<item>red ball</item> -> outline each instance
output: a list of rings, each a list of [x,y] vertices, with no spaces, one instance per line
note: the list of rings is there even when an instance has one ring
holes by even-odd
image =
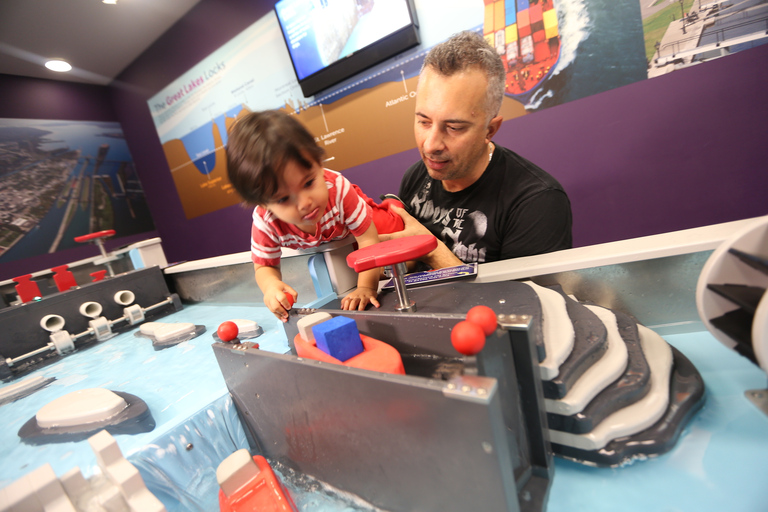
[[[491,335],[496,330],[497,324],[497,318],[495,313],[490,307],[482,305],[478,305],[469,310],[466,316],[466,320],[481,327],[486,336]]]
[[[485,334],[480,326],[474,323],[467,321],[461,321],[454,326],[451,332],[451,341],[454,348],[460,353],[467,356],[475,355],[483,349],[485,344],[486,338]]]
[[[233,340],[238,336],[239,330],[237,324],[231,321],[226,321],[221,323],[217,330],[217,333],[222,342],[229,342]]]

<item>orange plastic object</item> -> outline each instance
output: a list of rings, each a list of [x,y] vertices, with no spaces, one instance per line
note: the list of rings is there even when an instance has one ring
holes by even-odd
[[[259,455],[254,455],[253,459],[259,469],[259,473],[255,478],[228,497],[224,494],[223,490],[219,490],[219,503],[221,512],[249,512],[253,511],[266,512],[295,512],[297,509],[287,490],[283,486],[264,457]]]
[[[52,267],[51,269],[54,273],[53,278],[57,287],[60,292],[64,292],[77,285],[75,278],[71,271],[68,271],[68,265],[62,265],[60,266]]]
[[[415,259],[429,253],[437,247],[437,239],[432,235],[417,235],[380,242],[352,252],[346,258],[347,264],[357,272],[365,271],[373,268],[391,265]]]
[[[100,238],[104,238],[115,235],[115,230],[106,230],[79,236],[74,238],[74,241],[81,243],[87,242],[96,239]]]
[[[392,374],[405,374],[401,356],[395,348],[388,344],[365,335],[360,335],[364,348],[363,352],[343,362],[318,349],[314,342],[306,342],[298,333],[294,339],[294,344],[298,356],[319,361]]]
[[[88,274],[93,278],[92,282],[96,282],[100,281],[104,279],[107,272],[107,270],[101,270]]]
[[[42,297],[38,284],[34,281],[31,280],[32,274],[27,274],[11,279],[18,284],[14,287],[22,303],[26,303],[31,301],[38,297]]]

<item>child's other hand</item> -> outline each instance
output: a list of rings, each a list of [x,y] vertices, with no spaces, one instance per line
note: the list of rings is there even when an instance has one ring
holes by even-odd
[[[282,282],[278,282],[275,286],[269,288],[264,294],[264,303],[277,318],[284,322],[288,320],[288,311],[296,301],[298,294],[292,287]]]
[[[342,310],[364,310],[369,303],[374,305],[377,308],[381,307],[377,299],[377,290],[366,287],[358,287],[345,297],[341,302],[341,306]]]

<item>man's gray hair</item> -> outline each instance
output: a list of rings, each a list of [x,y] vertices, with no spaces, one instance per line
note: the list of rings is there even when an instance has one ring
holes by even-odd
[[[422,72],[428,67],[445,76],[451,76],[456,73],[472,68],[477,68],[485,73],[488,81],[488,89],[486,93],[486,107],[489,115],[489,119],[495,117],[500,111],[505,89],[506,70],[500,57],[492,46],[479,34],[475,32],[465,31],[454,35],[447,40],[433,47],[426,57],[421,68]]]

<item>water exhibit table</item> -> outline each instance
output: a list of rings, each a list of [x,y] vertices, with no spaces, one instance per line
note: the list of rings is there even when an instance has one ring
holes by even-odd
[[[58,476],[78,465],[85,474],[91,474],[97,464],[86,441],[29,446],[20,442],[16,432],[44,404],[71,391],[99,387],[136,394],[147,403],[157,424],[151,433],[114,436],[127,459],[138,466],[148,486],[170,510],[210,510],[217,506],[215,470],[219,462],[237,448],[248,448],[246,437],[227,393],[227,389],[211,348],[212,334],[221,322],[235,318],[255,319],[264,329],[264,334],[256,339],[262,349],[284,354],[289,348],[281,326],[263,306],[231,305],[199,303],[160,319],[165,322],[191,322],[207,326],[207,332],[192,340],[156,352],[148,339],[134,336],[134,329],[29,374],[57,378],[50,385],[27,397],[0,407],[0,486],[5,486],[48,461]],[[693,419],[674,448],[665,455],[616,468],[594,468],[557,458],[547,511],[651,510],[753,511],[762,509],[768,496],[763,482],[768,466],[768,418],[744,397],[745,390],[766,387],[766,375],[744,358],[725,347],[706,332],[664,336],[668,342],[683,352],[700,371],[707,387],[705,405]],[[309,490],[306,477],[287,473],[284,478],[303,510],[370,510],[366,503],[330,490],[323,492]],[[169,484],[167,477],[180,479]]]

